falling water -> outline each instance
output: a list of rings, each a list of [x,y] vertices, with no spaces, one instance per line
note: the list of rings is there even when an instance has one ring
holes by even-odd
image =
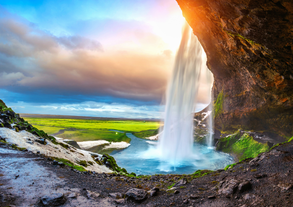
[[[205,54],[196,36],[192,34],[188,25],[187,22],[184,28],[180,45],[176,58],[172,76],[167,93],[167,98],[164,119],[164,129],[161,133],[159,139],[159,147],[161,154],[161,161],[167,161],[175,166],[182,161],[194,157],[194,153],[192,153],[193,143],[193,119],[197,97],[199,84],[199,79],[201,71],[206,68]]]
[[[207,124],[208,132],[206,136],[206,142],[207,146],[211,149],[213,148],[213,137],[214,133],[213,128],[214,128],[213,121],[213,112],[212,114],[213,108],[213,94],[210,94],[210,99],[211,97],[210,103],[207,109],[206,114],[206,122]],[[203,67],[201,74],[204,78],[205,77],[206,84],[210,86],[213,82],[213,76],[211,72],[207,69],[204,69]],[[206,56],[207,55],[203,56],[203,61],[206,62]]]
[[[193,134],[194,127],[193,121],[197,98],[199,84],[206,76],[206,81],[212,83],[213,79],[212,75],[206,66],[206,56],[196,36],[192,34],[187,23],[184,29],[180,46],[177,54],[174,68],[172,78],[168,87],[167,98],[164,121],[164,130],[159,133],[159,142],[140,139],[129,133],[125,133],[131,139],[130,146],[126,149],[120,151],[112,152],[119,166],[126,168],[128,172],[134,172],[137,174],[153,174],[170,173],[183,174],[192,173],[200,169],[209,169],[213,170],[223,168],[227,165],[234,163],[233,159],[230,155],[212,150],[207,146],[194,143]],[[211,120],[207,120],[209,129],[211,128],[207,143],[212,146],[212,135],[212,120],[211,113],[209,113]],[[206,97],[211,97],[210,92],[206,92]],[[205,87],[201,86],[201,90]],[[203,75],[200,80],[200,75]]]

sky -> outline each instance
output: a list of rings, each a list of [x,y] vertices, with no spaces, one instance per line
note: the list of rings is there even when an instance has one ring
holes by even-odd
[[[161,104],[164,99],[166,89],[172,70],[177,49],[180,43],[182,27],[185,21],[176,0],[88,0],[84,1],[76,0],[57,1],[53,0],[0,0],[0,98],[18,113],[50,114],[107,117],[140,118],[160,118],[164,108]],[[203,85],[200,90],[200,94],[206,94],[210,86]],[[202,95],[198,100],[202,103],[207,103],[206,96]]]

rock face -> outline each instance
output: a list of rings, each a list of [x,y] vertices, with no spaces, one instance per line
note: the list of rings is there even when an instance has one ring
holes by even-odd
[[[189,25],[193,28],[193,32],[199,39],[208,57],[208,66],[214,75],[214,84],[213,88],[215,104],[215,126],[218,131],[222,132],[227,131],[231,132],[240,128],[251,130],[273,132],[285,137],[293,137],[293,31],[292,27],[293,23],[293,2],[290,0],[257,0],[177,0]]]

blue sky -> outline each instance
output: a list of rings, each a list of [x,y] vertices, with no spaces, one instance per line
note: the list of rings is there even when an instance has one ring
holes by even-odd
[[[148,118],[159,118],[163,109],[160,105],[163,100],[168,80],[170,76],[177,48],[180,42],[181,30],[184,21],[180,9],[175,0],[89,0],[85,1],[71,0],[62,1],[44,0],[34,1],[0,0],[0,98],[19,113],[54,114],[109,117]]]

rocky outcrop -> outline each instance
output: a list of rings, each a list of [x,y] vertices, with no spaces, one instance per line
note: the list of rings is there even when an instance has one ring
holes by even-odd
[[[199,39],[208,57],[208,66],[214,75],[214,84],[213,88],[215,104],[215,126],[218,131],[231,133],[240,128],[247,130],[265,131],[275,133],[287,138],[293,136],[293,37],[293,2],[289,0],[261,0],[257,1],[251,0],[177,0],[187,21],[192,28],[194,33]]]
[[[211,111],[209,106],[206,107],[206,108],[201,111],[194,114],[194,141],[201,144],[207,144],[207,136],[208,136],[210,132],[209,129],[209,125],[212,124],[212,120],[210,123],[209,120],[210,116],[212,116],[212,111]]]

